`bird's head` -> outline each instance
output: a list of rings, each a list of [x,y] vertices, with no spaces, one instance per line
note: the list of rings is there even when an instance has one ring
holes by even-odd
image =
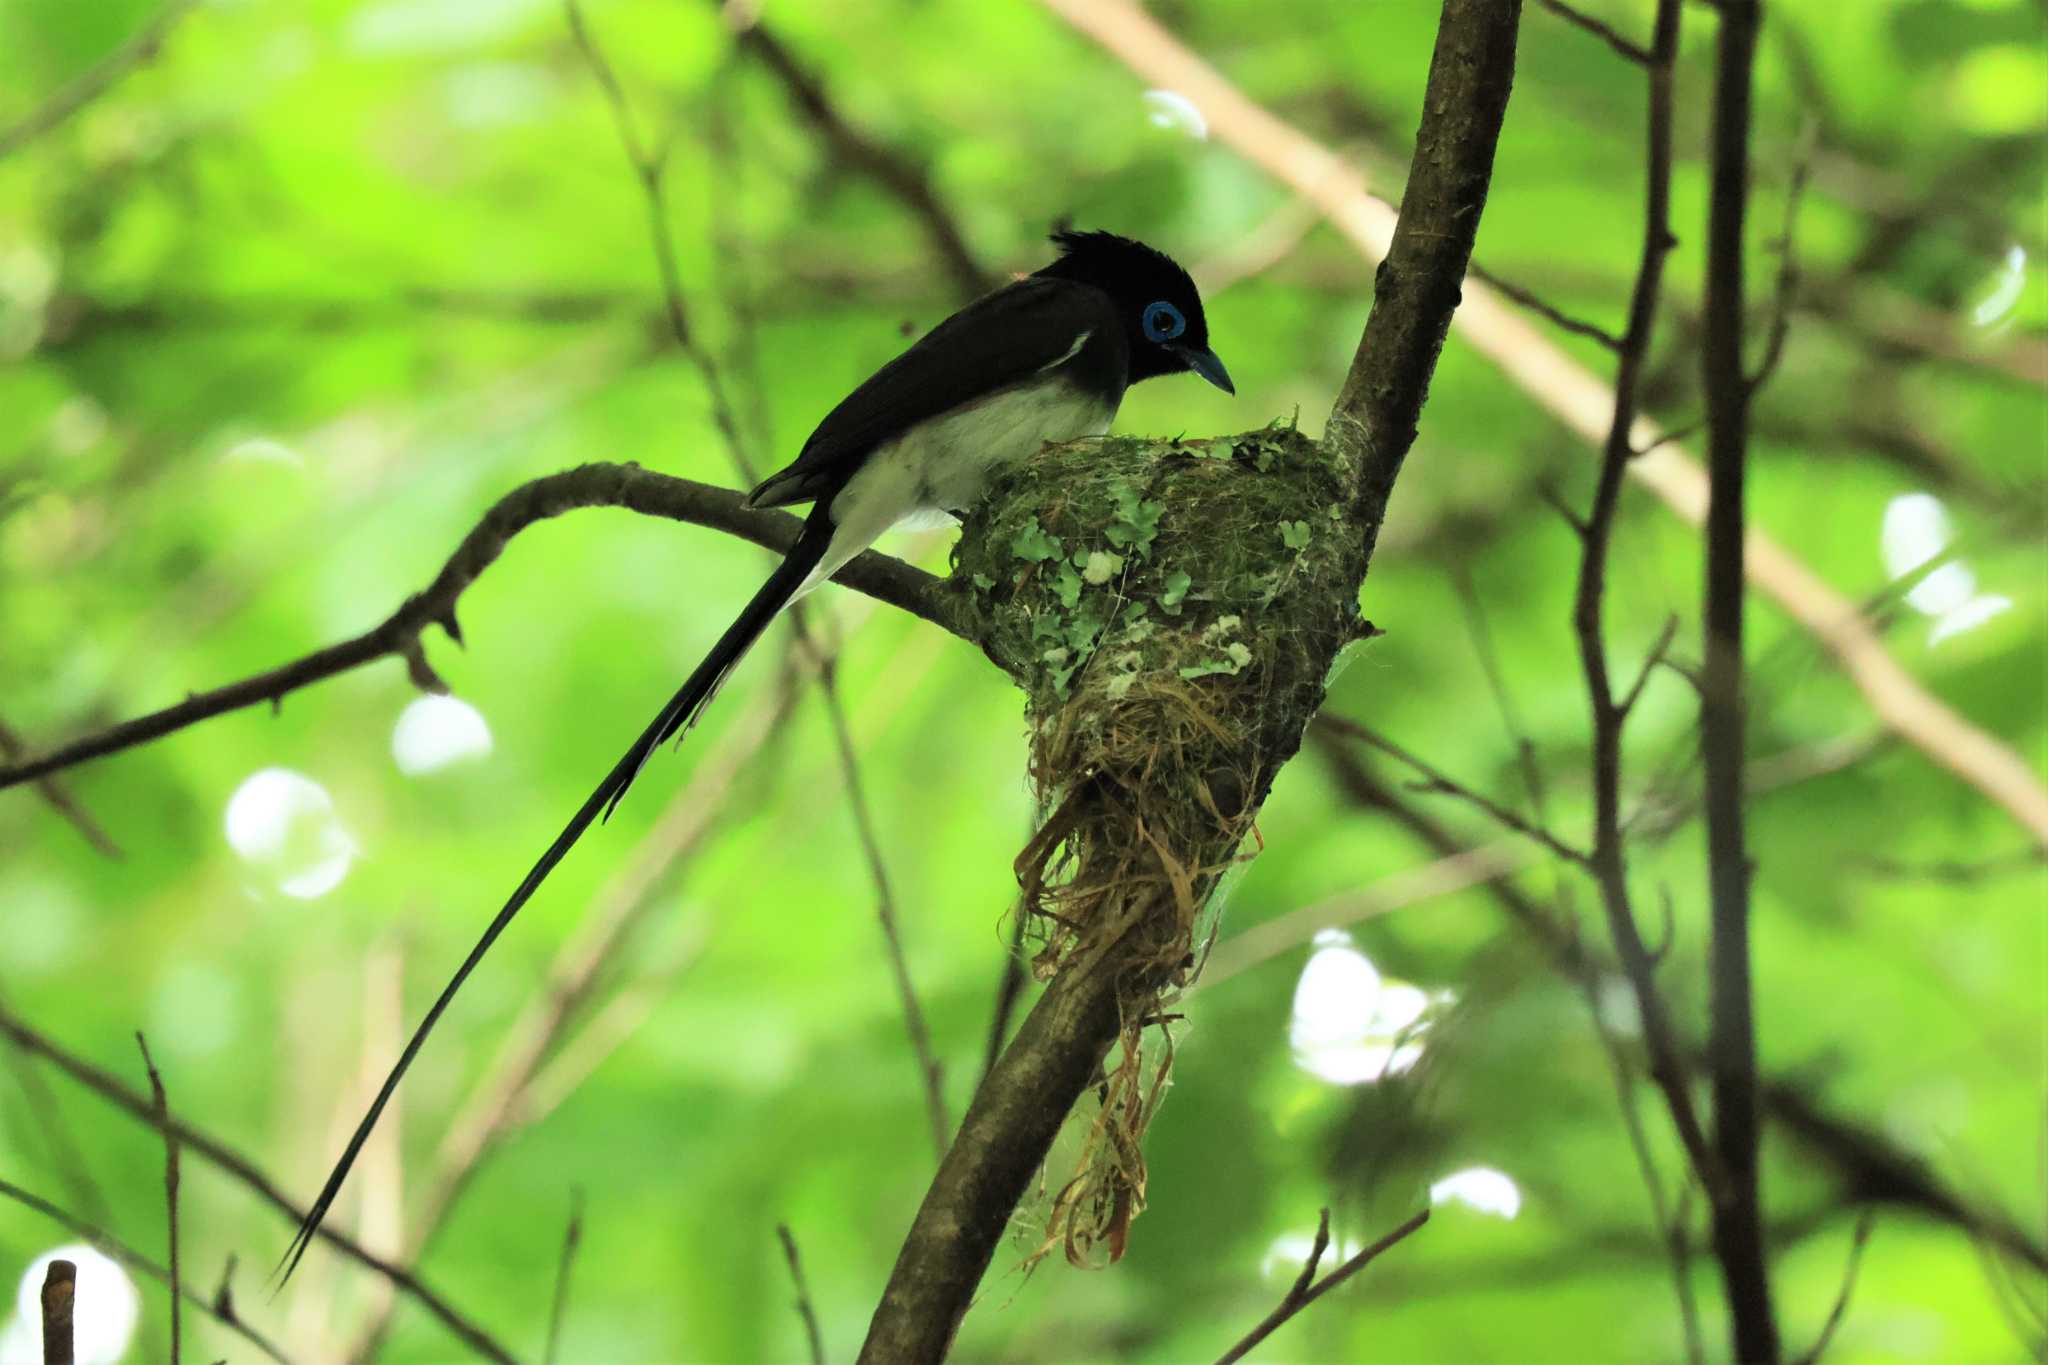
[[[1196,287],[1184,269],[1168,256],[1140,242],[1104,231],[1059,231],[1050,238],[1061,251],[1059,258],[1036,274],[1078,281],[1101,289],[1114,300],[1125,325],[1130,351],[1130,382],[1191,370],[1226,392],[1234,394],[1234,386],[1222,362],[1209,347],[1204,312]]]

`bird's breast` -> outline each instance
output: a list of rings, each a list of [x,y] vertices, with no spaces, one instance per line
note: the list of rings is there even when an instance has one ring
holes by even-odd
[[[1103,395],[1087,391],[1057,373],[1039,379],[1009,388],[921,422],[874,451],[833,503],[832,517],[842,527],[851,520],[896,522],[918,512],[965,510],[978,501],[997,472],[1030,457],[1046,444],[1105,433],[1116,409]]]

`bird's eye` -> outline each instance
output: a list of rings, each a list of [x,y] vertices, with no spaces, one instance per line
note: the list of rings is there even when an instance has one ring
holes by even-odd
[[[1144,333],[1147,339],[1155,343],[1164,343],[1180,336],[1185,330],[1186,325],[1184,317],[1173,304],[1163,301],[1155,301],[1147,307],[1143,316]]]

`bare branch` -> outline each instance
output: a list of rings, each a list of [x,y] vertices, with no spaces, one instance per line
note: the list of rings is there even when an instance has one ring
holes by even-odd
[[[169,1280],[174,1287],[182,1283],[178,1210],[180,1177],[178,1140],[170,1121],[166,1091],[143,1034],[137,1030],[136,1037],[144,1062],[152,1093],[155,1122],[163,1136],[166,1158],[164,1179],[167,1209]],[[182,1325],[180,1295],[174,1291],[170,1296],[170,1365],[180,1365],[182,1354]]]
[[[1548,302],[1532,291],[1474,262],[1468,273],[1489,285],[1507,299],[1542,317],[1564,331],[1593,340],[1611,351],[1619,352],[1622,348],[1622,339],[1599,325],[1574,317]]]
[[[463,592],[492,564],[513,536],[534,523],[577,508],[609,506],[720,530],[773,550],[786,551],[800,530],[801,520],[785,512],[748,509],[740,493],[623,464],[594,463],[532,480],[502,497],[465,538],[432,583],[371,630],[268,671],[204,693],[66,745],[38,759],[0,769],[0,788],[12,786],[159,738],[215,716],[265,702],[276,703],[291,692],[377,660],[414,653],[427,626],[436,624],[461,643],[455,608]],[[872,550],[842,569],[834,579],[967,638],[954,617],[937,577]]]
[[[1536,842],[1560,858],[1582,868],[1591,867],[1591,855],[1564,842],[1549,831],[1536,825],[1483,794],[1445,775],[1442,771],[1361,723],[1347,718],[1326,713],[1317,717],[1317,725],[1367,744],[1415,770],[1424,778],[1423,790],[1454,796],[1472,805],[1501,826]]]
[[[836,107],[821,81],[803,66],[780,39],[756,17],[738,31],[737,42],[780,82],[795,109],[818,131],[833,156],[833,164],[863,174],[906,207],[923,228],[940,263],[952,281],[955,294],[964,301],[979,297],[998,282],[974,255],[957,218],[938,198],[926,170],[908,157],[853,126]]]
[[[173,27],[198,5],[198,0],[169,0],[156,16],[128,41],[48,99],[34,111],[10,127],[0,131],[0,160],[9,156],[41,136],[55,130],[134,71],[155,59]]]
[[[1541,6],[1571,24],[1599,38],[1622,57],[1642,65],[1650,65],[1655,59],[1652,52],[1627,39],[1605,22],[1586,14],[1561,0],[1537,0]]]
[[[1314,1247],[1302,1273],[1276,1308],[1249,1332],[1218,1358],[1217,1365],[1233,1365],[1314,1301],[1351,1278],[1380,1255],[1418,1230],[1429,1220],[1430,1211],[1425,1208],[1401,1226],[1360,1251],[1311,1287],[1308,1283],[1328,1241],[1328,1211],[1324,1211]]]
[[[1749,929],[1751,868],[1744,821],[1745,700],[1744,633],[1745,481],[1751,387],[1743,363],[1744,227],[1748,194],[1751,87],[1760,10],[1757,0],[1721,0],[1711,156],[1703,367],[1711,496],[1707,518],[1701,727],[1711,916],[1708,1052],[1714,1102],[1716,1154],[1727,1183],[1713,1192],[1714,1246],[1727,1288],[1735,1358],[1746,1363],[1778,1361],[1781,1347],[1771,1301],[1759,1188],[1759,1102]]]
[[[808,1290],[797,1245],[792,1232],[786,1223],[778,1223],[776,1230],[788,1268],[796,1297],[795,1305],[804,1325],[812,1365],[825,1365],[826,1359],[820,1324]]]
[[[269,1339],[241,1320],[231,1309],[222,1309],[178,1281],[168,1269],[140,1253],[101,1228],[82,1219],[11,1182],[0,1179],[0,1197],[8,1198],[50,1218],[128,1269],[167,1285],[175,1298],[183,1299],[223,1324],[280,1365],[289,1365],[288,1359]],[[53,1306],[62,1312],[62,1327],[69,1328],[73,1302],[62,1301],[53,1305],[52,1292],[55,1273],[45,1282],[43,1301],[47,1324]],[[56,1287],[64,1300],[75,1300],[75,1288],[68,1295],[62,1285]]]
[[[323,1226],[317,1236],[350,1258],[389,1279],[453,1332],[470,1350],[501,1365],[511,1365],[513,1359],[485,1330],[463,1315],[413,1273],[374,1254],[346,1234]],[[150,1127],[158,1127],[154,1104],[106,1071],[68,1052],[25,1023],[0,1003],[0,1033],[29,1055],[47,1060],[79,1083]],[[255,1163],[185,1121],[172,1116],[162,1124],[162,1131],[174,1135],[181,1148],[195,1153],[247,1188],[291,1222],[301,1222],[304,1214]]]

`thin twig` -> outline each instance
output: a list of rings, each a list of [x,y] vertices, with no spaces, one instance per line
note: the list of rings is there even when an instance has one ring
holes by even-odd
[[[56,1257],[48,1265],[40,1293],[41,1327],[44,1365],[74,1365],[76,1277],[76,1262]]]
[[[275,704],[293,691],[383,658],[401,657],[423,668],[422,633],[435,624],[461,643],[455,612],[459,597],[501,553],[512,537],[534,523],[579,508],[608,506],[720,530],[773,550],[786,551],[800,532],[801,520],[785,512],[749,509],[741,493],[622,464],[596,463],[531,480],[503,496],[471,530],[431,584],[370,630],[279,666],[90,735],[35,759],[0,769],[0,788],[17,785],[83,762],[143,744],[220,715],[264,702]],[[833,576],[835,580],[962,635],[937,576],[870,550]]]
[[[108,858],[117,860],[123,857],[122,851],[97,821],[77,801],[66,786],[53,776],[45,776],[36,780],[36,787],[51,807],[74,826],[93,848]],[[18,733],[0,721],[0,757],[11,763],[19,763],[28,756],[28,750]]]
[[[1629,60],[1646,66],[1653,64],[1656,59],[1652,52],[1626,38],[1605,22],[1586,14],[1561,0],[1537,0],[1541,6],[1573,25],[1599,38],[1620,55]]]
[[[1243,1358],[1275,1331],[1319,1298],[1355,1275],[1380,1255],[1421,1228],[1430,1219],[1430,1211],[1425,1208],[1401,1226],[1357,1253],[1312,1286],[1307,1283],[1328,1242],[1328,1211],[1324,1211],[1314,1247],[1306,1266],[1280,1303],[1271,1313],[1218,1358],[1216,1365],[1229,1365]]]
[[[1538,315],[1564,331],[1590,339],[1617,353],[1622,349],[1622,338],[1605,328],[1567,313],[1530,290],[1476,263],[1469,268],[1469,275],[1489,285],[1504,297]]]
[[[780,1241],[796,1297],[795,1305],[805,1328],[811,1365],[825,1365],[826,1357],[819,1320],[812,1302],[802,1267],[798,1247],[791,1230],[786,1223],[778,1223],[776,1231]]]
[[[1715,1117],[1714,1148],[1726,1184],[1712,1187],[1714,1246],[1726,1285],[1735,1358],[1745,1363],[1777,1361],[1781,1344],[1772,1309],[1759,1188],[1759,1106],[1749,929],[1751,868],[1744,824],[1744,631],[1745,483],[1750,385],[1743,368],[1744,230],[1748,191],[1752,74],[1760,15],[1757,0],[1722,0],[1714,92],[1702,372],[1708,420],[1708,469],[1711,493],[1707,517],[1701,734],[1711,915],[1708,1049]]]
[[[144,1034],[138,1030],[135,1036],[144,1061],[152,1094],[155,1121],[163,1137],[165,1149],[165,1187],[167,1210],[169,1275],[172,1286],[182,1283],[179,1226],[179,1202],[180,1168],[177,1134],[171,1124],[165,1087],[151,1055]],[[182,1324],[180,1295],[174,1291],[170,1296],[170,1365],[180,1365],[182,1353]]]
[[[558,1358],[572,1272],[582,1235],[584,1212],[584,1195],[581,1187],[572,1187],[570,1213],[558,1265],[551,1307],[544,1359],[545,1365],[554,1365]]]
[[[1318,723],[1335,732],[1357,740],[1390,756],[1413,769],[1424,778],[1422,790],[1454,796],[1470,804],[1503,827],[1534,841],[1557,856],[1579,867],[1591,867],[1591,854],[1566,843],[1554,834],[1499,804],[1491,798],[1455,780],[1424,760],[1365,725],[1344,717],[1327,714],[1318,717]]]
[[[128,1269],[167,1285],[175,1297],[184,1299],[243,1338],[280,1365],[290,1365],[278,1347],[237,1316],[231,1308],[224,1310],[178,1281],[167,1268],[141,1254],[100,1227],[86,1221],[11,1182],[0,1180],[0,1196],[13,1200],[55,1221]]]
[[[1857,1278],[1862,1258],[1874,1227],[1875,1212],[1866,1209],[1857,1220],[1842,1282],[1833,1305],[1813,1346],[1797,1358],[1797,1365],[1817,1365],[1844,1320]]]
[[[781,40],[756,18],[737,33],[740,47],[754,56],[780,82],[794,107],[821,135],[832,153],[834,167],[860,172],[905,206],[922,226],[939,261],[962,301],[973,299],[993,288],[998,281],[973,254],[958,219],[934,191],[927,171],[910,158],[853,126],[841,113],[818,78],[804,68]]]
[[[169,0],[153,19],[123,45],[47,99],[27,116],[0,132],[0,159],[7,157],[38,138],[58,128],[132,72],[152,61],[159,53],[168,34],[198,4],[198,0]]]
[[[318,1236],[349,1257],[384,1276],[451,1330],[472,1352],[505,1365],[511,1365],[512,1357],[481,1327],[454,1309],[440,1294],[407,1269],[374,1254],[346,1234],[323,1225]],[[0,1002],[0,1032],[27,1054],[47,1060],[85,1087],[152,1128],[158,1127],[153,1103],[109,1073],[62,1048],[12,1014]],[[302,1222],[305,1211],[286,1197],[274,1181],[244,1156],[180,1118],[172,1117],[162,1127],[175,1136],[181,1148],[194,1152],[257,1195],[291,1222]]]

